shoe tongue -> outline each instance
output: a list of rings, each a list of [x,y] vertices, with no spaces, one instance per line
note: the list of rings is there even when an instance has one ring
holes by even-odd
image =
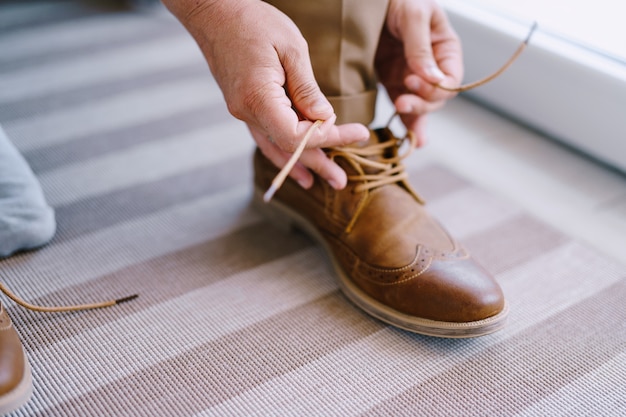
[[[391,132],[387,129],[378,129],[376,130],[370,130],[370,136],[368,140],[350,145],[349,147],[361,149],[387,141],[391,138]],[[391,157],[395,155],[389,153],[396,153],[396,147],[391,147],[383,150],[379,153],[363,157],[376,162],[381,162],[384,157]],[[362,166],[362,168],[366,174],[377,174],[380,170],[372,167]]]
[[[369,146],[375,145],[389,139],[387,132],[386,134],[386,129],[378,129],[374,130],[370,129],[370,135],[368,139],[364,141],[355,143],[349,146],[353,148],[365,148]]]

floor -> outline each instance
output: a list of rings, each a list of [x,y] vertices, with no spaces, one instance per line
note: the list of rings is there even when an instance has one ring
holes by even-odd
[[[459,173],[485,188],[493,191],[517,203],[544,221],[566,233],[587,243],[622,263],[626,263],[626,175],[559,143],[514,122],[463,97],[450,101],[444,109],[432,115],[429,122],[429,144],[412,157],[410,162],[418,165],[436,161]],[[390,104],[385,97],[379,103],[380,120],[374,122],[380,123],[391,114]]]
[[[625,177],[461,97],[430,117],[430,144],[409,158],[411,178],[430,183],[429,204],[499,279],[512,307],[508,328],[489,337],[467,340],[434,339],[396,330],[364,315],[343,298],[320,250],[301,235],[280,233],[249,207],[249,154],[253,145],[244,127],[227,114],[221,95],[194,43],[169,14],[91,13],[85,2],[23,3],[0,12],[0,120],[30,161],[57,212],[59,228],[54,241],[44,248],[1,261],[1,278],[26,299],[44,304],[63,304],[140,294],[136,300],[108,309],[72,314],[43,315],[8,304],[13,322],[20,331],[33,371],[34,398],[14,416],[123,415],[417,415],[618,415],[624,410],[626,347],[625,275],[626,179]],[[378,126],[386,121],[392,111],[384,97],[380,102]],[[545,225],[551,225],[597,248],[568,239]],[[519,204],[533,215],[518,213]],[[466,179],[491,192],[471,186]]]

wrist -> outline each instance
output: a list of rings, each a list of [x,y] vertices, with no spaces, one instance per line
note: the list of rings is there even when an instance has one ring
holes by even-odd
[[[213,22],[223,21],[233,17],[239,12],[245,3],[250,3],[250,0],[161,0],[167,8],[187,29],[199,26],[206,26]]]

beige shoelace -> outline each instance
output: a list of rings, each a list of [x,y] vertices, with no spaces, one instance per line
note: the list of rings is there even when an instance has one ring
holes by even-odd
[[[385,142],[362,148],[331,148],[330,156],[344,156],[357,171],[363,172],[358,164],[382,170],[379,174],[371,175],[362,174],[357,176],[349,176],[348,179],[354,181],[368,181],[357,186],[358,191],[363,191],[404,179],[406,175],[402,165],[396,165],[400,160],[405,158],[411,153],[412,149],[402,155],[379,162],[372,161],[366,157],[382,153],[382,149],[389,147],[389,143]],[[531,27],[527,36],[514,53],[498,70],[486,77],[474,82],[455,87],[447,87],[440,84],[434,84],[434,86],[443,90],[453,92],[464,92],[488,83],[499,76],[510,67],[526,48],[537,27],[536,21]],[[273,180],[270,187],[264,195],[264,202],[269,202],[275,193],[281,187],[294,165],[299,159],[315,129],[324,122],[318,119],[308,129],[295,152]],[[413,146],[416,140],[409,131],[408,137]]]
[[[360,148],[350,147],[337,147],[331,148],[327,155],[332,159],[341,157],[350,164],[357,174],[347,176],[349,181],[358,182],[353,191],[357,193],[365,192],[379,187],[408,179],[408,175],[401,161],[409,156],[416,147],[416,137],[409,131],[404,138],[400,139],[392,135],[385,141]],[[350,233],[353,227],[367,203],[368,198],[361,198],[357,204],[354,214],[345,229],[345,233]],[[423,202],[420,196],[405,182],[408,190],[419,202]],[[404,153],[399,152],[407,140],[409,142]],[[388,149],[392,149],[391,156],[385,156]],[[393,117],[387,125],[388,129]]]
[[[42,306],[29,303],[20,298],[14,293],[4,284],[0,282],[0,290],[9,298],[19,305],[30,310],[40,312],[65,312],[72,311],[87,310],[108,307],[125,302],[130,301],[138,297],[138,295],[136,294],[118,299],[94,303],[76,305],[60,306]]]
[[[348,175],[348,181],[361,182],[354,189],[355,192],[363,192],[381,186],[409,178],[403,166],[398,163],[409,156],[415,148],[416,144],[416,139],[412,132],[408,132],[407,136],[402,139],[398,139],[393,137],[383,142],[360,148],[346,147],[338,147],[330,148],[328,155],[329,158],[343,157],[358,173],[357,175]],[[391,157],[385,157],[385,150],[392,147],[396,147],[401,148],[407,138],[409,142],[406,152],[402,154],[397,154]],[[366,173],[366,168],[370,168],[379,172],[375,174]]]

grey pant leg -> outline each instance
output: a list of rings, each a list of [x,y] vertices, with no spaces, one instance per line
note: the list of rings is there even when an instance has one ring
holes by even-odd
[[[23,157],[11,142],[0,125],[0,258],[6,257],[20,250],[37,248],[49,242],[56,230],[54,211],[46,202],[40,184],[27,163]]]

